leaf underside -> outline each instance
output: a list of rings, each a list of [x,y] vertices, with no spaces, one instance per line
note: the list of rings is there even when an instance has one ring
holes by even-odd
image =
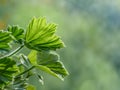
[[[64,80],[64,77],[68,75],[68,73],[63,64],[61,63],[63,62],[60,62],[58,54],[57,54],[54,52],[49,52],[43,51],[45,52],[40,52],[32,51],[29,55],[28,57],[30,57],[34,55],[34,60],[33,58],[29,58],[32,63],[38,68],[41,70],[50,74],[61,79],[62,80]],[[36,59],[38,60],[35,60]]]

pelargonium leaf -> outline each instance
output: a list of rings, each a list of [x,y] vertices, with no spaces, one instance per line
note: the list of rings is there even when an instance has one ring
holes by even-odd
[[[13,39],[10,37],[10,32],[2,30],[0,30],[0,50],[9,50],[10,48],[9,42]]]
[[[64,47],[64,45],[61,39],[56,35],[55,34],[57,26],[56,24],[52,23],[47,23],[46,18],[40,18],[36,19],[38,18],[33,18],[31,22],[29,23],[25,36],[25,43],[27,47],[32,49],[40,51],[43,50],[54,50]]]
[[[64,77],[68,75],[68,73],[61,61],[59,60],[59,57],[58,54],[55,53],[55,52],[48,52],[48,51],[38,52],[36,53],[36,51],[32,51],[32,53],[30,55],[34,56],[35,57],[36,56],[37,57],[37,60],[34,60],[32,59],[32,62],[35,61],[36,63],[33,63],[38,68],[43,71],[46,72],[56,77],[60,78],[61,80],[64,80]],[[31,58],[29,58],[31,62]],[[36,59],[36,58],[33,58]]]
[[[7,30],[12,33],[10,34],[12,35],[14,40],[21,43],[21,39],[25,38],[24,37],[24,29],[23,29],[16,25],[12,26],[8,26]]]

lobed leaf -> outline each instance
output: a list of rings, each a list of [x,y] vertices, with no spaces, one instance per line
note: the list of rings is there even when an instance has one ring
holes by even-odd
[[[37,52],[36,54],[36,51],[32,51],[32,54],[29,54],[33,56],[34,54],[34,58],[36,55],[37,59],[38,60],[33,60],[32,58],[32,62],[33,61],[37,62],[37,65],[36,63],[32,63],[36,65],[35,66],[41,70],[46,72],[61,79],[62,80],[64,80],[64,77],[68,75],[68,73],[63,64],[61,64],[63,63],[59,61],[59,56],[54,52],[47,52],[45,51],[41,52]],[[31,61],[31,58],[29,58],[30,60]],[[35,57],[34,59],[36,59]]]
[[[20,43],[21,43],[21,39],[25,38],[24,37],[24,29],[23,29],[16,25],[12,26],[8,26],[7,30],[12,33],[10,34],[12,35],[14,40]]]
[[[13,39],[10,37],[10,32],[6,31],[0,30],[0,50],[9,50],[10,48],[9,42]]]
[[[40,51],[43,50],[55,50],[61,48],[65,47],[64,46],[64,45],[61,39],[56,35],[55,34],[57,26],[56,24],[52,23],[47,23],[46,18],[40,18],[36,19],[38,18],[33,18],[31,22],[29,23],[25,36],[25,43],[27,47],[32,49]]]

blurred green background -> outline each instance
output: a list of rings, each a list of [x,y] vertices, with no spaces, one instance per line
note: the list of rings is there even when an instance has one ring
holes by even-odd
[[[43,17],[43,16],[47,17],[48,21],[58,23],[58,28],[57,33],[60,37],[61,36],[67,47],[58,51],[58,52],[61,56],[61,60],[64,63],[70,74],[68,77],[66,77],[64,82],[47,74],[43,73],[45,84],[43,85],[37,82],[34,78],[30,80],[30,84],[31,83],[37,86],[37,90],[120,90],[120,1],[118,0],[0,0],[0,29],[4,29],[8,25],[19,25],[22,27],[26,28],[28,23],[31,19],[31,18],[35,16],[38,17]]]

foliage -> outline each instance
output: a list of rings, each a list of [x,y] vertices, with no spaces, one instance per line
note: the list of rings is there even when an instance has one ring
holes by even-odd
[[[16,90],[20,89],[24,90],[31,90],[35,89],[33,86],[29,85],[28,80],[31,76],[36,76],[43,85],[43,79],[38,70],[41,70],[50,74],[62,80],[64,80],[64,77],[68,75],[68,73],[64,66],[60,60],[59,56],[56,52],[56,49],[59,49],[64,47],[64,44],[60,38],[55,34],[57,25],[52,23],[47,23],[46,18],[33,18],[31,22],[30,22],[26,31],[22,28],[18,26],[8,26],[7,30],[1,30],[0,33],[0,52],[4,51],[5,53],[2,54],[0,58],[0,89],[11,90],[15,89]],[[17,52],[23,48],[27,48],[30,50],[31,50],[29,55],[25,55],[24,53],[21,54]],[[14,50],[12,50],[12,47],[16,46],[20,46]]]
[[[69,68],[70,75],[64,82],[64,83],[59,80],[59,79],[52,77],[47,74],[40,72],[43,76],[48,78],[44,78],[45,85],[41,85],[36,81],[40,78],[35,78],[34,76],[29,78],[29,83],[33,85],[36,85],[36,89],[39,90],[119,90],[120,88],[120,84],[119,86],[120,80],[120,45],[120,10],[120,0],[113,0],[112,2],[109,0],[104,0],[104,2],[101,0],[0,0],[0,27],[2,28],[1,24],[2,22],[6,24],[17,25],[15,24],[22,26],[22,27],[26,27],[26,23],[30,20],[31,17],[36,16],[45,16],[50,20],[59,24],[59,29],[57,32],[63,39],[67,47],[67,48],[60,50],[60,52],[58,51],[67,68],[68,70]],[[28,54],[28,49],[25,48],[21,51],[24,52],[27,56]],[[2,5],[2,1],[6,1],[6,4]],[[28,90],[31,86],[28,86]]]

